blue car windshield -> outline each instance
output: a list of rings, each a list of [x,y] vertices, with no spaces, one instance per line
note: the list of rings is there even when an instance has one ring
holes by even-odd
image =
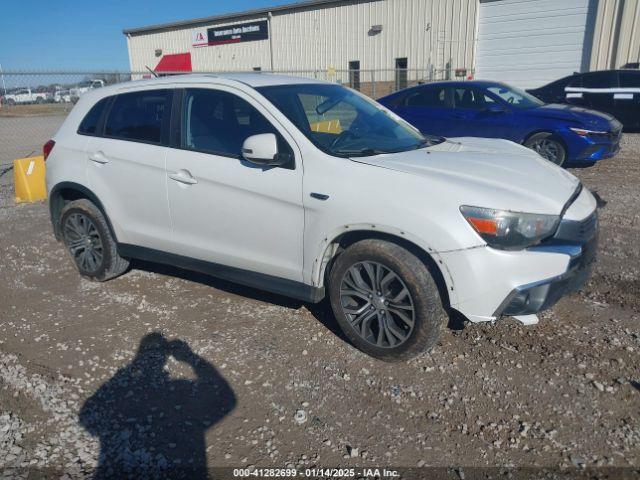
[[[544,105],[544,103],[532,95],[520,89],[502,84],[496,84],[486,88],[492,93],[511,105],[520,109],[528,109],[538,107]]]
[[[312,142],[319,148],[330,155],[342,157],[365,156],[412,150],[432,145],[445,140],[441,138],[425,136],[409,124],[387,112],[376,102],[339,85],[309,83],[262,87],[256,89],[274,105]]]

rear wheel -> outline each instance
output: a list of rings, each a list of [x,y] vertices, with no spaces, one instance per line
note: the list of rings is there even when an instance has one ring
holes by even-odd
[[[344,333],[357,348],[374,357],[387,361],[396,361],[409,359],[431,349],[438,339],[446,316],[436,283],[424,263],[413,254],[394,243],[378,240],[363,240],[349,247],[336,259],[329,276],[329,293],[333,312]]]
[[[111,234],[104,215],[93,203],[86,199],[81,199],[70,202],[62,209],[60,222],[62,237],[67,250],[77,269],[82,276],[93,281],[105,281],[120,275],[127,270],[130,262],[118,255],[116,243]]]
[[[562,143],[551,133],[545,132],[532,135],[525,141],[524,146],[532,149],[542,156],[544,158],[561,167],[565,163],[567,154],[566,149]]]

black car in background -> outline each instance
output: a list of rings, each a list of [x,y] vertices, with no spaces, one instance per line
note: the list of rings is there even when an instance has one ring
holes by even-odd
[[[623,125],[624,131],[640,131],[640,71],[632,70],[608,70],[575,74],[561,79],[539,88],[526,91],[546,103],[564,103],[609,113],[618,119]]]

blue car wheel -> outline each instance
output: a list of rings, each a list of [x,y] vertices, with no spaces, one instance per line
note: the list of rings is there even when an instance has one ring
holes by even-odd
[[[532,135],[524,143],[525,146],[534,150],[544,158],[561,167],[565,163],[567,155],[566,149],[563,144],[559,141],[551,133],[543,132]]]

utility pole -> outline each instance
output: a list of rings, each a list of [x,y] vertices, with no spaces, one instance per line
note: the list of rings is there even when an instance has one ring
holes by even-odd
[[[0,63],[0,76],[2,80],[3,91],[5,96],[6,96],[7,92],[6,87],[4,75],[2,68],[2,66]]]
[[[268,26],[268,32],[270,56],[270,71],[273,72],[274,70],[274,62],[273,43],[272,20],[272,16],[273,18],[272,12],[268,12],[267,16]]]

